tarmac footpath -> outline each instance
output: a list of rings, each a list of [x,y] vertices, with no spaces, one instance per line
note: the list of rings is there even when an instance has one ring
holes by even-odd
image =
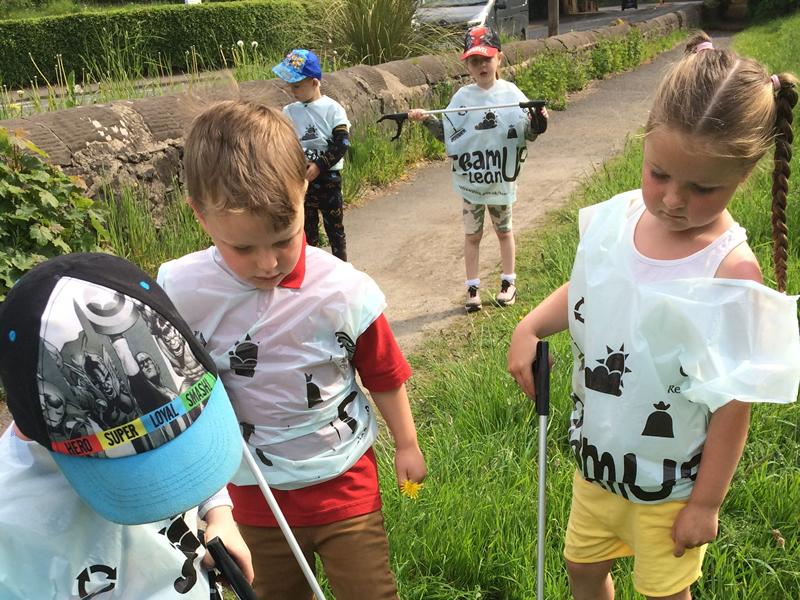
[[[417,348],[427,334],[433,334],[459,319],[469,318],[462,305],[465,299],[461,200],[452,189],[450,160],[427,165],[415,170],[408,181],[395,184],[360,207],[347,210],[345,216],[349,261],[375,279],[387,297],[388,306],[386,314],[404,352],[409,353]],[[518,180],[518,200],[514,206],[513,227],[517,237],[535,230],[547,212],[565,204],[581,179],[622,150],[628,137],[640,131],[646,121],[654,92],[666,69],[681,57],[684,46],[680,45],[633,70],[591,83],[586,89],[570,96],[566,111],[550,111],[548,130],[534,142],[528,144],[528,156]],[[493,297],[499,286],[499,246],[487,216],[481,250],[480,269],[484,304]],[[526,273],[517,271],[519,300],[524,302],[530,293],[526,286]],[[711,35],[718,48],[729,44],[730,34]],[[408,122],[406,128],[420,125]]]

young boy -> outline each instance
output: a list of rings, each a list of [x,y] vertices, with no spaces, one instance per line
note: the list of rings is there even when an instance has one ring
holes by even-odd
[[[396,599],[396,585],[389,565],[388,546],[383,523],[375,457],[371,447],[378,431],[373,409],[354,378],[356,369],[394,437],[397,480],[419,482],[427,475],[404,385],[411,372],[382,313],[386,305],[383,294],[371,278],[327,253],[305,244],[303,229],[306,160],[290,122],[276,110],[251,103],[230,101],[214,105],[195,118],[185,142],[184,163],[190,205],[215,246],[162,265],[158,278],[189,323],[207,343],[206,348],[220,369],[245,437],[301,547],[312,565],[315,551],[320,556],[337,600]],[[240,471],[230,487],[236,520],[254,556],[256,590],[261,598],[295,600],[311,597],[311,592],[253,478]]]
[[[224,487],[241,463],[242,447],[237,421],[213,364],[156,283],[129,262],[106,254],[72,254],[45,262],[28,272],[12,289],[0,307],[0,377],[14,421],[0,440],[0,599],[62,598],[157,599],[209,599],[209,579],[201,564],[210,562],[196,535],[196,504],[203,502],[199,513],[206,521],[208,539],[220,536],[247,576],[252,579],[251,557],[232,520],[230,499]],[[193,361],[197,367],[186,378],[170,367],[171,357],[160,350],[161,332],[169,329],[186,350],[182,362]],[[159,372],[159,385],[154,385],[134,357],[145,353]]]
[[[339,103],[320,92],[322,73],[318,57],[311,51],[304,49],[294,49],[272,70],[279,78],[288,83],[289,90],[297,101],[284,107],[284,113],[293,122],[296,133],[308,161],[306,175],[309,184],[305,198],[305,219],[304,226],[307,243],[312,246],[319,246],[319,233],[318,212],[322,214],[324,228],[330,243],[332,254],[347,262],[345,231],[343,225],[343,205],[341,172],[344,156],[349,147],[349,123],[345,110]]]

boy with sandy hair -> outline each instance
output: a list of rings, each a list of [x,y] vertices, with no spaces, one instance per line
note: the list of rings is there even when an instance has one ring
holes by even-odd
[[[397,598],[382,517],[375,456],[371,447],[378,431],[373,409],[354,378],[357,370],[394,438],[397,481],[419,482],[427,475],[404,385],[411,372],[384,317],[385,297],[371,278],[325,252],[306,245],[303,231],[306,160],[290,122],[276,110],[248,102],[226,101],[208,108],[193,121],[185,143],[184,161],[190,206],[215,245],[160,266],[158,279],[217,364],[249,446],[307,557],[319,554],[337,600]],[[230,486],[235,518],[253,554],[256,591],[262,598],[296,600],[312,594],[252,476],[240,469]]]

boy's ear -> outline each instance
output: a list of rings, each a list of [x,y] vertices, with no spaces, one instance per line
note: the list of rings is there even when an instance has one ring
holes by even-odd
[[[187,196],[186,201],[189,206],[192,210],[196,218],[204,229],[206,229],[206,223],[203,215],[201,211],[197,207],[193,201],[191,197]]]

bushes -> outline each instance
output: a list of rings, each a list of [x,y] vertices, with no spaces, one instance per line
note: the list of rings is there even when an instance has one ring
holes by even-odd
[[[309,16],[305,7],[295,0],[244,0],[188,6],[182,4],[88,13],[33,19],[0,21],[0,82],[9,86],[26,86],[38,74],[34,62],[48,80],[55,80],[56,55],[60,55],[67,73],[74,71],[79,82],[81,70],[89,64],[102,62],[103,48],[109,46],[109,38],[121,32],[144,41],[143,52],[146,58],[179,70],[185,68],[185,53],[193,47],[206,62],[204,68],[218,68],[223,64],[220,47],[228,48],[238,40],[258,41],[260,49],[282,52],[289,46],[301,44],[307,41]]]
[[[31,143],[20,138],[0,127],[0,301],[18,278],[35,265],[51,257],[71,252],[99,251],[107,235],[101,221],[101,212],[94,207],[93,201],[83,196],[76,184],[59,169],[43,162],[45,155]]]

